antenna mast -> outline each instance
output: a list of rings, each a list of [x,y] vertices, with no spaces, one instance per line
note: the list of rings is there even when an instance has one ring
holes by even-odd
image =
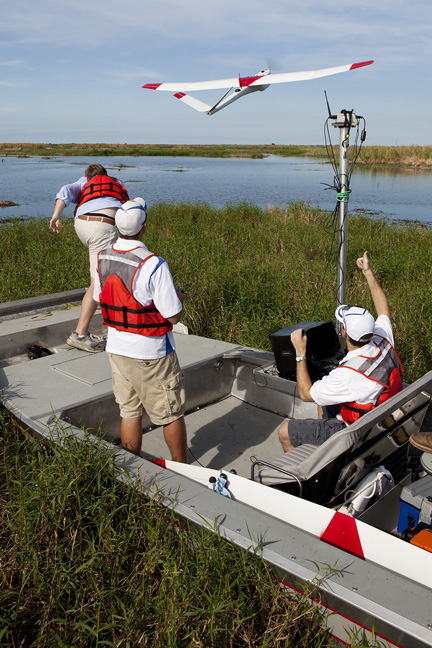
[[[353,111],[342,110],[337,116],[330,116],[335,119],[333,126],[339,128],[340,134],[339,157],[339,185],[337,189],[338,211],[338,256],[337,279],[337,307],[346,303],[346,268],[347,246],[347,207],[350,193],[349,184],[349,137],[351,128],[357,125],[357,118]],[[338,320],[337,325],[337,330],[341,343],[341,348],[343,348],[343,341],[341,329],[341,324]]]

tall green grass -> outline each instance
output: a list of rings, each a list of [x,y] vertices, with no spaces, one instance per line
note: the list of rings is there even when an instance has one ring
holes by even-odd
[[[183,204],[157,203],[150,208],[145,242],[151,250],[167,260],[175,281],[187,291],[183,320],[191,333],[270,350],[269,335],[283,327],[303,321],[334,321],[337,261],[334,224],[325,213],[299,201],[284,208],[270,207],[264,210],[252,204],[241,203],[217,209],[205,203]],[[411,382],[432,368],[432,311],[430,262],[432,246],[432,229],[411,224],[401,225],[361,216],[348,219],[347,303],[362,304],[373,311],[373,305],[363,276],[356,266],[355,260],[368,249],[372,265],[389,298],[397,350],[405,369],[405,380]],[[5,301],[82,287],[89,282],[87,252],[74,233],[72,219],[66,219],[58,236],[48,230],[48,219],[8,223],[0,228],[0,253],[4,261],[0,269],[0,300]]]
[[[159,647],[186,648],[281,647],[318,648],[331,645],[327,632],[321,629],[322,618],[316,605],[312,605],[306,595],[286,598],[259,555],[246,552],[223,540],[216,534],[200,529],[192,533],[178,523],[172,512],[133,488],[114,479],[111,452],[100,449],[96,455],[92,442],[64,436],[64,444],[47,447],[22,433],[4,409],[0,407],[0,538],[1,558],[0,581],[0,644],[6,648]]]

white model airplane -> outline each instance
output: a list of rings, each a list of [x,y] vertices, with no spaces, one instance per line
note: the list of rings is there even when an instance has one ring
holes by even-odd
[[[144,84],[143,88],[154,90],[174,92],[174,96],[196,110],[212,115],[242,97],[253,92],[266,90],[271,84],[314,79],[348,71],[372,64],[373,60],[369,61],[310,71],[287,73],[271,74],[269,69],[261,70],[257,75],[242,77],[199,82],[159,83]],[[187,94],[185,92],[204,90],[220,89],[228,87],[227,91],[217,103],[211,106]],[[231,90],[235,91],[230,94]]]

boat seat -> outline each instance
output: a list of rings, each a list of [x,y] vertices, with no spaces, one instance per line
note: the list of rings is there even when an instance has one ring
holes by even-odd
[[[432,396],[432,370],[372,411],[366,414],[353,424],[336,433],[320,446],[305,444],[270,461],[259,458],[252,464],[252,479],[261,483],[297,494],[318,503],[331,504],[343,498],[343,494],[357,483],[376,466],[382,464],[390,471],[396,481],[405,474],[408,460],[408,444],[409,436],[420,429]]]
[[[287,482],[298,482],[299,490],[302,495],[302,480],[298,476],[299,472],[298,469],[310,456],[319,446],[311,444],[304,444],[295,448],[291,451],[283,454],[270,462],[266,462],[262,460],[257,460],[253,462],[251,476],[252,480],[259,481],[264,484],[273,486],[287,483]],[[257,466],[266,467],[265,469],[261,469],[255,478],[255,471]]]

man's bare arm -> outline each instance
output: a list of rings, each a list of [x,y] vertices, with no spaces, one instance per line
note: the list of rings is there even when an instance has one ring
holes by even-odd
[[[49,224],[49,228],[56,233],[60,232],[59,231],[60,220],[63,212],[67,204],[61,199],[56,199],[54,211]]]
[[[300,397],[303,402],[314,402],[310,394],[310,390],[312,386],[312,382],[309,375],[306,359],[296,363],[296,379]],[[296,329],[291,335],[291,340],[297,355],[306,358],[307,337],[303,329]]]
[[[374,304],[378,316],[383,315],[387,315],[390,319],[390,310],[387,298],[382,288],[370,267],[368,255],[367,251],[365,251],[363,257],[357,259],[357,266],[362,270],[368,284]]]

